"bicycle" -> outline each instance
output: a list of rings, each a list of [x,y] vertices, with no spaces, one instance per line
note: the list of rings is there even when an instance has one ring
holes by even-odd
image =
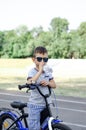
[[[5,108],[4,110],[2,107],[1,111],[0,118],[0,130],[29,130],[29,127],[27,121],[28,114],[25,112],[24,108],[27,107],[27,103],[23,103],[15,101],[10,104],[12,108],[15,108],[13,109]],[[41,113],[41,118],[40,120],[41,128],[39,129],[44,130],[73,130],[70,127],[63,123],[63,121],[57,118],[54,118],[52,115],[52,110],[50,106],[54,104],[48,104],[47,98],[51,95],[51,91],[50,87],[48,87],[49,91],[49,93],[45,95],[43,95],[43,94],[40,90],[37,84],[26,84],[24,85],[20,85],[18,86],[20,91],[21,89],[25,88],[28,88],[28,90],[31,89],[37,89],[39,92],[44,98],[46,103],[46,107]],[[14,112],[16,108],[17,109],[21,112],[19,112],[17,111],[16,113]]]

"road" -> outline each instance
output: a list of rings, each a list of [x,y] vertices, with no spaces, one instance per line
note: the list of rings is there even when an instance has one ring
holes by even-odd
[[[57,100],[58,108],[58,115],[60,119],[61,119],[68,125],[73,129],[71,130],[86,130],[86,98],[78,98],[72,97],[58,96],[56,100]],[[21,91],[14,91],[0,90],[0,107],[9,107],[10,109],[10,102],[15,101],[19,101],[26,102],[28,101],[28,97],[29,93],[25,93],[24,91],[19,92]]]

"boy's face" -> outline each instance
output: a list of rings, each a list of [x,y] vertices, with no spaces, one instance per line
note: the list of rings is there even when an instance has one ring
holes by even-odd
[[[37,67],[41,64],[44,65],[47,63],[48,59],[48,54],[47,53],[41,54],[43,53],[36,53],[34,58],[33,59],[33,60]]]

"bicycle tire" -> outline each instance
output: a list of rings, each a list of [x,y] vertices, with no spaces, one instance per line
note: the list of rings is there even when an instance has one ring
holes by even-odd
[[[60,123],[53,124],[52,126],[52,130],[72,130],[70,127],[65,124],[64,124],[60,122]],[[45,130],[50,130],[48,128]]]
[[[0,115],[0,130],[7,130],[10,125],[16,120],[13,116],[8,113],[2,113],[4,114]],[[11,130],[18,130],[19,128],[19,126],[17,122],[10,128],[8,129]]]

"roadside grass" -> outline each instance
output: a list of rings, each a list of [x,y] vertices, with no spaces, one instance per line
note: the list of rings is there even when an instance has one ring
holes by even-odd
[[[19,92],[18,87],[18,85],[21,84],[25,84],[26,82],[26,78],[27,78],[24,72],[21,73],[23,74],[20,73],[25,67],[30,65],[32,64],[32,60],[28,58],[29,59],[0,59],[0,89],[14,90],[18,90]],[[55,93],[58,95],[70,96],[79,97],[85,97],[86,99],[86,78],[77,78],[73,79],[72,77],[70,80],[70,78],[66,80],[60,79],[55,78],[57,79],[55,79],[57,86],[56,90],[55,88]],[[20,70],[18,72],[18,69],[22,69]]]
[[[73,83],[73,86],[72,86],[72,83],[69,82],[66,84],[67,86],[64,85],[65,83],[63,83],[63,85],[60,84],[58,84],[58,89],[55,90],[55,91],[57,95],[63,95],[63,96],[73,96],[73,97],[86,97],[86,83],[84,83],[84,85],[81,84],[81,85],[80,84],[78,85],[78,83]],[[72,86],[72,87],[71,86]]]
[[[86,98],[86,82],[85,78],[83,81],[83,78],[80,82],[80,79],[78,80],[79,79],[75,80],[76,79],[73,80],[64,82],[60,82],[56,81],[57,87],[54,91],[55,91],[56,95],[69,96],[77,97],[81,97]],[[21,84],[25,84],[26,82],[26,78],[24,77],[9,77],[11,76],[7,77],[1,77],[0,75],[0,82],[1,80],[0,85],[0,89],[11,90],[15,90],[19,91],[18,89],[18,85]]]
[[[25,68],[23,67],[28,66],[32,64],[32,59],[31,58],[27,58],[25,59],[0,59],[0,68]]]
[[[14,76],[10,77],[11,76],[7,77],[1,77],[0,75],[0,89],[11,90],[18,90],[18,85],[21,84],[25,84],[26,83],[26,79],[22,77],[12,77]]]
[[[57,95],[69,96],[78,97],[86,97],[86,78],[75,78],[77,79],[73,78],[75,79],[69,79],[65,81],[61,81],[63,82],[60,81],[60,83],[58,80],[57,83],[57,89],[55,91]]]

